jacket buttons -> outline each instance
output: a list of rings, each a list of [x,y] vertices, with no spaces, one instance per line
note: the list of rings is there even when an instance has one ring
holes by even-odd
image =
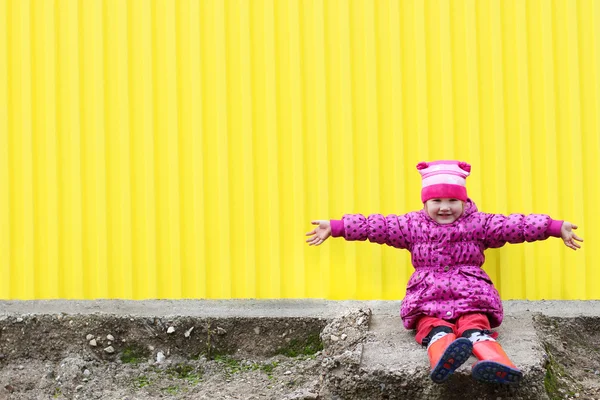
[[[451,316],[452,314],[451,310],[450,312],[449,310],[446,314],[447,316]]]
[[[449,266],[445,266],[444,269],[445,272],[449,271]]]

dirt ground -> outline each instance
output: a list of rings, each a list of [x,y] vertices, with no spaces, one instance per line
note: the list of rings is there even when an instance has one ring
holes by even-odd
[[[20,317],[3,317],[0,321],[0,400],[77,399],[130,400],[161,399],[208,399],[212,400],[237,399],[316,399],[321,369],[321,353],[323,346],[319,336],[327,321],[316,318],[300,318],[292,320],[241,318],[212,319],[183,317],[167,318],[134,318],[99,315],[66,316],[62,315],[24,315]]]
[[[545,386],[551,400],[566,399],[600,399],[600,318],[551,318],[540,316],[535,319],[540,337],[544,343],[547,355]]]
[[[85,399],[120,400],[178,399],[311,400],[337,398],[327,393],[326,382],[331,371],[332,354],[340,354],[337,360],[348,365],[359,363],[360,354],[350,351],[358,346],[368,330],[368,314],[358,310],[328,324],[318,319],[300,319],[296,324],[275,319],[255,320],[228,319],[219,321],[187,318],[125,318],[84,316],[79,318],[64,317],[60,315],[11,317],[0,320],[0,400]],[[537,315],[534,322],[547,353],[545,387],[550,399],[600,399],[600,320],[596,318],[553,318]],[[249,349],[244,343],[253,343]]]
[[[67,399],[140,400],[165,398],[172,399],[205,399],[209,400],[234,399],[296,399],[317,399],[320,363],[317,356],[293,358],[281,356],[260,360],[246,360],[229,357],[218,357],[214,360],[199,359],[193,360],[175,357],[160,363],[143,361],[139,363],[106,362],[81,358],[78,354],[56,362],[30,360],[10,363],[2,367],[0,398],[15,400]]]

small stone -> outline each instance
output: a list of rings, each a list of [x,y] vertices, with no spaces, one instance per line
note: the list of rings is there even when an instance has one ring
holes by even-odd
[[[86,340],[90,341],[91,340],[95,337],[93,336],[95,335],[89,334],[86,336]]]
[[[85,376],[89,376],[91,375],[91,371],[89,369],[85,369],[83,372],[84,377]]]
[[[290,375],[293,373],[289,370],[288,370],[284,372],[284,375]]]
[[[336,364],[335,360],[329,357],[327,357],[323,359],[321,363],[322,367],[326,368],[331,369],[335,368]]]
[[[79,385],[74,389],[77,391],[81,391],[83,389],[83,385]]]
[[[347,338],[347,333],[346,335],[345,333],[341,335],[341,339],[344,340]]]
[[[226,330],[224,328],[218,327],[217,328],[217,333],[218,335],[222,335],[226,334]]]
[[[192,330],[193,332],[194,327],[191,327],[191,328],[186,331],[185,331],[184,335],[186,338],[190,337]]]
[[[21,364],[18,368],[19,370],[23,370],[25,367],[22,365]]]
[[[362,325],[365,320],[364,317],[360,317],[356,322],[357,327],[358,326]]]
[[[97,343],[95,339],[93,339],[89,341],[89,345],[93,347],[96,347],[97,345]]]
[[[171,326],[167,329],[167,333],[170,334],[174,333],[175,332],[175,328],[172,326]]]
[[[330,337],[331,341],[335,342],[339,341],[339,337],[338,337],[335,335],[331,335]]]
[[[260,331],[260,327],[255,327],[254,330],[255,334],[259,335],[261,330]]]
[[[108,334],[106,338],[108,339],[106,340],[113,341],[114,341],[114,336],[110,334]]]
[[[150,351],[154,351],[155,347],[151,345],[149,345],[148,348]]]
[[[156,359],[157,363],[160,363],[164,361],[165,360],[165,356],[164,353],[159,351],[156,356]]]
[[[111,354],[115,352],[115,349],[111,346],[107,346],[109,347],[104,348],[104,351],[107,353]]]

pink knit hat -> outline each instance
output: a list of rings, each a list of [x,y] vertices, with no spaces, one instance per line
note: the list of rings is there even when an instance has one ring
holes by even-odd
[[[471,166],[465,162],[450,160],[442,160],[430,162],[422,162],[417,165],[417,168],[422,177],[422,187],[421,198],[423,203],[432,198],[453,198],[465,201],[467,200],[466,181],[466,177],[470,175]]]

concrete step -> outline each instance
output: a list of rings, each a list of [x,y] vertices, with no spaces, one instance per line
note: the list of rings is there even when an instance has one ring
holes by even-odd
[[[364,394],[364,398],[401,399],[405,398],[418,399],[466,399],[489,398],[495,399],[507,396],[526,399],[539,399],[544,391],[544,352],[533,325],[531,314],[509,315],[499,332],[499,341],[511,359],[524,372],[525,378],[521,385],[516,389],[495,385],[490,385],[478,382],[471,377],[471,366],[476,360],[473,356],[462,366],[443,384],[433,384],[429,376],[430,369],[426,349],[415,342],[414,333],[404,329],[398,317],[382,315],[372,315],[368,338],[365,342],[360,368],[362,385],[356,385],[363,388],[360,392]]]
[[[471,377],[471,367],[476,361],[474,355],[443,384],[435,384],[429,377],[430,368],[426,349],[415,342],[414,331],[405,330],[397,313],[390,313],[390,309],[373,308],[368,328],[360,345],[344,350],[354,352],[354,362],[344,362],[344,357],[336,356],[342,361],[329,373],[327,384],[331,398],[350,399],[542,399],[549,399],[545,384],[546,368],[548,361],[542,336],[536,328],[534,319],[542,314],[550,317],[571,318],[583,316],[600,317],[600,303],[596,301],[586,302],[505,302],[505,318],[501,327],[495,329],[499,334],[498,341],[511,359],[525,375],[519,386],[497,385],[481,383]]]

